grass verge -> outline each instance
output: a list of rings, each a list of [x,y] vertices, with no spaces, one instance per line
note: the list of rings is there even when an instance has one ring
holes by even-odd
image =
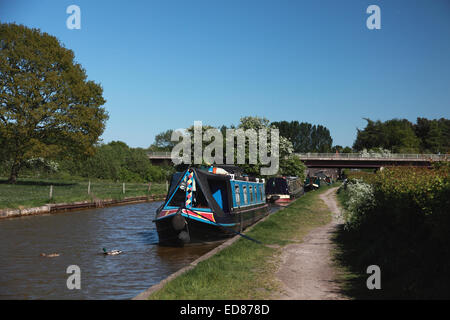
[[[303,237],[312,229],[331,222],[331,213],[318,195],[330,188],[326,186],[317,191],[307,193],[285,209],[279,211],[254,227],[246,234],[260,241],[265,245],[260,245],[242,238],[210,258],[201,262],[195,267],[166,284],[162,289],[152,294],[149,298],[154,300],[187,299],[203,300],[208,299],[220,300],[225,299],[269,299],[279,288],[279,284],[275,277],[281,247],[290,243],[302,241]]]
[[[119,200],[127,197],[144,196],[148,196],[148,184],[136,183],[125,183],[125,193],[123,193],[123,184],[99,180],[90,182],[90,194],[88,194],[88,181],[45,180],[31,179],[19,179],[16,184],[7,184],[5,179],[0,179],[0,209],[9,208],[13,209],[42,206],[48,203],[66,203],[99,199],[115,199]],[[151,190],[151,195],[163,195],[167,192],[165,184],[160,184],[152,183]],[[50,200],[50,186],[53,186],[53,196]]]

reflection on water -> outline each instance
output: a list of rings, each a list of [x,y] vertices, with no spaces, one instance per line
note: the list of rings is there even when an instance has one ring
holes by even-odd
[[[158,238],[153,220],[155,211],[161,203],[154,202],[48,215],[0,220],[0,299],[130,299],[215,247],[220,243],[179,248],[157,246]],[[66,272],[68,265],[78,265],[81,270],[81,290],[69,290],[66,285],[67,278],[71,275]],[[125,253],[115,256],[106,256],[101,253],[103,246],[108,250],[119,249]],[[59,257],[49,258],[40,256],[41,253],[60,253]]]

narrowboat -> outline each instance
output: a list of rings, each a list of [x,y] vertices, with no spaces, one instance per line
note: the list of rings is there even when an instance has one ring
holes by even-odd
[[[157,211],[154,221],[157,229],[160,244],[180,246],[190,243],[202,243],[226,239],[240,232],[269,213],[269,209],[264,192],[264,179],[251,178],[244,175],[238,167],[223,166],[221,167],[211,167],[207,169],[189,168],[182,172],[175,173],[172,177],[168,193],[165,201]]]
[[[333,182],[332,177],[321,171],[320,171],[316,173],[316,176],[322,181],[328,185],[331,185]]]
[[[269,178],[266,184],[265,190],[267,201],[278,204],[289,203],[294,199],[300,196],[304,193],[302,182],[298,177],[273,177]]]
[[[316,190],[316,189],[320,188],[320,178],[315,176],[311,177],[308,175],[305,180],[304,186],[304,190],[307,191]]]

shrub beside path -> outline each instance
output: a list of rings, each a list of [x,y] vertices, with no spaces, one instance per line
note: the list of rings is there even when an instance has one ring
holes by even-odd
[[[339,217],[340,213],[336,198],[336,192],[337,188],[333,188],[320,195],[321,200],[325,202],[332,214],[332,220],[329,224],[312,230],[304,239],[302,243],[294,244],[290,244],[284,247],[281,256],[281,264],[276,274],[277,279],[282,283],[282,290],[273,297],[274,299],[289,300],[342,300],[349,299],[340,293],[339,286],[336,280],[336,272],[333,266],[332,255],[333,244],[331,238],[336,229],[342,222]]]

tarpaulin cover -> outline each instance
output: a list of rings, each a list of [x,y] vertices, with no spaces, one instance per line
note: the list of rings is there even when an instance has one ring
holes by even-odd
[[[289,195],[289,191],[287,181],[283,178],[277,177],[279,178],[271,178],[267,181],[265,190],[267,195],[276,194],[278,194]]]
[[[220,205],[216,202],[211,192],[210,185],[216,181],[219,182],[225,182],[226,188],[226,193],[227,197],[222,200],[228,202],[223,208],[232,208],[232,197],[230,184],[229,182],[230,178],[228,175],[224,175],[209,173],[199,169],[191,168],[182,172],[178,172],[172,175],[170,187],[165,201],[165,205],[177,187],[182,181],[182,179],[188,170],[192,170],[194,173],[194,177],[198,184],[197,188],[197,192],[201,190],[209,206],[216,215],[221,216],[225,215],[225,214]]]

